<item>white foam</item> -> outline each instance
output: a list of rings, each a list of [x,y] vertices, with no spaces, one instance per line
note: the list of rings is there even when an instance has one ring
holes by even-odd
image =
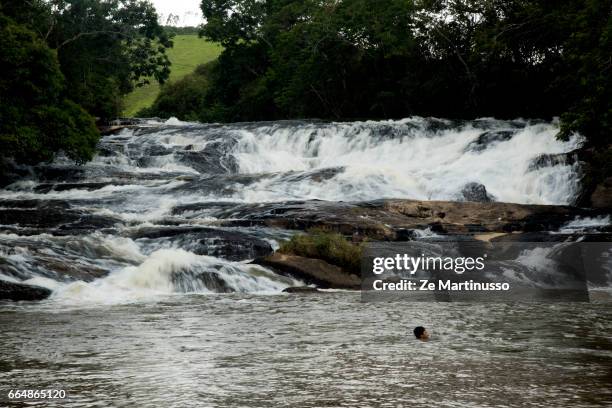
[[[566,233],[583,232],[590,229],[594,229],[602,227],[606,227],[612,225],[611,219],[609,215],[604,216],[588,217],[578,217],[562,226],[558,231],[562,233]]]
[[[172,117],[170,118],[164,122],[164,124],[172,126],[190,126],[198,123],[195,123],[182,121],[175,117]]]
[[[306,125],[296,128],[272,127],[240,132],[241,137],[233,152],[243,173],[272,173],[292,171],[309,171],[342,167],[344,171],[327,180],[305,178],[301,181],[287,180],[280,175],[249,186],[242,193],[241,199],[252,202],[292,199],[361,200],[389,197],[401,198],[454,200],[465,184],[472,182],[482,183],[498,201],[546,204],[568,204],[575,195],[578,181],[576,165],[560,165],[535,169],[531,167],[532,161],[542,154],[566,153],[578,147],[581,141],[578,136],[565,143],[556,139],[557,124],[526,125],[509,140],[491,143],[486,149],[479,151],[468,150],[468,145],[473,142],[486,130],[508,130],[508,125],[501,121],[492,129],[481,127],[474,123],[462,127],[435,131],[424,128],[422,118],[385,123],[401,136],[380,138],[381,127],[367,126],[363,123],[335,124],[330,126]]]
[[[213,293],[214,289],[208,289],[199,277],[200,274],[213,273],[226,283],[228,287],[237,292],[262,293],[277,293],[289,286],[302,284],[300,282],[286,278],[280,277],[263,267],[229,261],[207,256],[202,256],[180,249],[161,249],[151,253],[139,266],[129,266],[116,271],[105,277],[88,283],[80,281],[58,287],[51,298],[57,301],[80,304],[89,303],[110,304],[132,302],[180,292]]]

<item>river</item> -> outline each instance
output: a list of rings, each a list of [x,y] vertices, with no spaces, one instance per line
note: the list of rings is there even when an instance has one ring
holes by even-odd
[[[579,135],[564,143],[555,139],[558,124],[538,121],[485,119],[461,122],[411,117],[400,121],[333,123],[295,121],[223,125],[150,121],[102,138],[94,161],[79,167],[60,157],[53,163],[19,169],[22,178],[0,190],[0,279],[43,286],[54,291],[49,299],[39,302],[0,303],[0,402],[10,389],[61,388],[69,394],[66,401],[38,401],[39,406],[217,406],[386,407],[428,405],[445,407],[528,406],[598,406],[612,403],[612,308],[609,303],[501,304],[362,302],[358,292],[336,291],[291,296],[281,291],[302,282],[248,262],[275,249],[295,231],[243,223],[247,209],[287,201],[329,200],[333,202],[396,198],[431,200],[464,200],[468,184],[489,200],[531,204],[571,204],[578,193],[580,165],[566,154],[582,144]],[[570,222],[566,228],[609,226],[610,217]],[[415,325],[425,325],[433,334],[429,343],[416,342],[410,332]]]

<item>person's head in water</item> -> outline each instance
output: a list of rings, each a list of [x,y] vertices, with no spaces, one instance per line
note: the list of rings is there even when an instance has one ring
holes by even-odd
[[[429,338],[429,334],[425,328],[421,326],[417,326],[419,327],[415,327],[414,331],[413,331],[416,338],[422,341],[427,341]]]

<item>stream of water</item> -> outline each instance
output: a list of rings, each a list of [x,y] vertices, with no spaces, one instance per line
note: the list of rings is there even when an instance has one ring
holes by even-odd
[[[301,200],[353,201],[386,198],[408,198],[430,200],[464,200],[469,184],[490,200],[538,204],[571,204],[578,193],[580,165],[567,154],[582,144],[579,135],[566,142],[556,140],[556,123],[484,119],[466,122],[413,118],[397,121],[340,123],[286,122],[207,125],[170,120],[164,123],[150,120],[102,139],[95,160],[81,167],[61,158],[52,163],[21,169],[21,180],[0,189],[0,279],[52,288],[51,298],[38,303],[0,303],[0,406],[10,389],[65,388],[68,400],[29,402],[34,406],[107,407],[111,406],[374,407],[427,405],[444,407],[545,406],[585,407],[612,404],[612,309],[609,303],[539,305],[529,304],[362,303],[358,293],[342,291],[295,296],[280,291],[302,283],[247,261],[270,252],[295,232],[254,226],[221,226],[219,221],[238,218],[234,210],[239,205]],[[610,217],[574,221],[565,227],[570,230],[610,224]],[[430,343],[416,342],[410,332],[415,325],[426,325],[434,335]]]

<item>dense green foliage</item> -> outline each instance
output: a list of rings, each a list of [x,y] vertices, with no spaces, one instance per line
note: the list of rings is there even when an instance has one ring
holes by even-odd
[[[171,74],[167,81],[162,85],[155,81],[135,89],[124,98],[124,108],[123,115],[130,117],[135,115],[140,116],[144,115],[138,112],[144,108],[152,106],[162,87],[167,87],[171,89],[172,84],[176,81],[194,72],[198,66],[214,60],[218,57],[222,50],[221,45],[207,41],[196,34],[180,34],[173,37],[173,47],[166,51],[172,65]],[[188,88],[194,88],[198,84],[190,83]],[[177,103],[182,104],[182,100],[177,99]],[[186,93],[190,93],[190,90],[185,89]]]
[[[348,241],[341,234],[329,232],[317,229],[312,229],[306,234],[298,234],[293,236],[289,241],[283,242],[279,250],[280,253],[291,254],[311,258],[321,259],[329,263],[343,268],[345,271],[358,274],[360,273],[360,265],[363,249],[363,244],[355,244]]]
[[[415,114],[454,118],[489,116],[512,118],[520,116],[546,118],[562,115],[562,137],[579,130],[594,144],[608,143],[611,127],[610,61],[612,25],[611,0],[527,0],[513,1],[491,0],[271,0],[203,0],[201,6],[206,21],[201,35],[224,46],[224,50],[214,68],[206,73],[208,80],[189,78],[166,91],[164,107],[176,105],[176,109],[149,112],[208,121],[232,121],[313,117],[334,119],[403,117]],[[204,100],[184,111],[178,102],[183,96],[182,92],[205,95]],[[201,87],[196,93],[191,86]]]
[[[104,119],[114,117],[120,112],[122,96],[137,86],[148,82],[150,77],[162,83],[169,76],[169,62],[164,49],[172,45],[166,33],[158,23],[154,7],[146,0],[45,0],[11,1],[0,0],[0,138],[0,164],[12,159],[21,163],[34,163],[52,159],[56,153],[62,151],[69,157],[81,162],[92,158],[99,134],[93,117]]]
[[[180,111],[182,120],[187,120],[196,121],[200,119],[199,114],[207,109],[204,103],[209,84],[208,77],[210,74],[211,67],[215,67],[213,62],[205,65],[201,65],[196,68],[194,72],[185,76],[181,80],[174,82],[170,82],[163,86],[163,90],[155,100],[151,107],[140,110],[136,115],[140,117],[168,117],[173,116],[176,111]]]
[[[121,97],[131,91],[133,87],[149,83],[151,78],[163,83],[168,78],[170,71],[166,48],[172,45],[167,32],[158,24],[156,11],[150,2],[141,0],[34,0],[27,2],[8,2],[2,6],[3,13],[36,31],[51,49],[56,50],[62,72],[66,81],[66,91],[69,97],[96,117],[111,118],[121,114]]]
[[[197,27],[189,27],[191,26],[180,27],[169,25],[165,26],[163,26],[164,30],[168,33],[173,36],[180,35],[198,35],[199,33],[199,28]]]
[[[0,96],[0,143],[2,147],[1,157],[10,157],[20,162],[33,163],[51,159],[56,151],[63,150],[70,157],[76,160],[87,160],[91,158],[98,137],[98,133],[92,117],[78,105],[64,97],[64,81],[56,55],[34,32],[0,15],[0,73]]]

